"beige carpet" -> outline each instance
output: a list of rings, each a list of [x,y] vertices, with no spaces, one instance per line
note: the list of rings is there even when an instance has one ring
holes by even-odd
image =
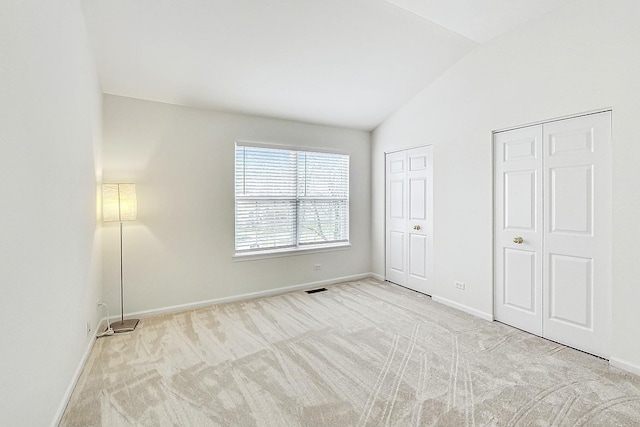
[[[303,292],[224,305],[143,320],[135,333],[98,339],[61,422],[65,426],[255,426],[444,425],[448,426],[577,425],[597,426],[640,425],[640,378],[609,367],[608,362],[495,322],[486,322],[434,302],[430,298],[391,284],[365,280],[328,287],[328,291],[309,295]]]

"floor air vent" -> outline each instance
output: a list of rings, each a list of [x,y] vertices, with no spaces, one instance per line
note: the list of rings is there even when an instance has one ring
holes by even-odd
[[[319,288],[317,289],[310,290],[304,291],[308,294],[311,294],[319,292],[327,291],[327,289],[325,288]]]

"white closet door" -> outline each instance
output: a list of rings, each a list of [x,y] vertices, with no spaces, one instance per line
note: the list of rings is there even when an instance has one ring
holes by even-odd
[[[495,165],[495,280],[495,316],[497,320],[538,335],[542,335],[542,154],[542,126],[539,125],[496,134],[494,141]]]
[[[544,232],[544,337],[551,339],[605,358],[609,356],[610,341],[611,255],[611,112],[607,112],[544,124],[545,223]]]
[[[421,147],[407,151],[407,203],[408,219],[407,228],[408,242],[407,287],[426,294],[431,295],[433,291],[433,283],[430,279],[432,266],[430,259],[432,257],[433,237],[432,173],[432,147]]]
[[[386,278],[390,281],[430,295],[433,290],[432,270],[433,226],[432,182],[433,172],[432,147],[425,146],[413,149],[387,154],[386,193],[386,250]]]
[[[386,279],[403,286],[407,285],[407,222],[407,156],[405,151],[386,154]]]
[[[497,320],[555,341],[607,358],[610,346],[611,296],[611,112],[605,112],[497,133],[494,137],[495,159],[495,316]]]

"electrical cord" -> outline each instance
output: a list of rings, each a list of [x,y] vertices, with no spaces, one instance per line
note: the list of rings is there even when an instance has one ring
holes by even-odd
[[[106,319],[107,321],[107,329],[101,333],[97,334],[96,338],[100,338],[101,337],[114,335],[114,331],[111,327],[110,323],[110,319],[109,308],[107,304],[103,302],[99,302],[97,306],[104,306],[106,307],[107,315]]]

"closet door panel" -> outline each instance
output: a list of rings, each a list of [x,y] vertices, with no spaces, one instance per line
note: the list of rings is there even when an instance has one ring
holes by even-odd
[[[386,160],[386,266],[386,279],[395,283],[406,286],[407,266],[407,234],[406,230],[407,214],[407,184],[406,180],[407,168],[407,160],[405,152],[387,153]]]
[[[495,168],[495,223],[494,260],[495,294],[494,313],[497,320],[538,335],[542,335],[542,255],[541,248],[542,226],[542,126],[532,126],[524,128],[495,134],[494,138]]]
[[[433,209],[432,200],[433,170],[432,147],[427,146],[386,154],[386,279],[390,281],[429,295],[433,292],[432,266],[433,248]]]
[[[593,354],[607,358],[610,350],[611,292],[611,112],[605,112],[544,124],[543,129],[545,157],[544,162],[545,185],[544,244],[544,317],[543,336]]]

